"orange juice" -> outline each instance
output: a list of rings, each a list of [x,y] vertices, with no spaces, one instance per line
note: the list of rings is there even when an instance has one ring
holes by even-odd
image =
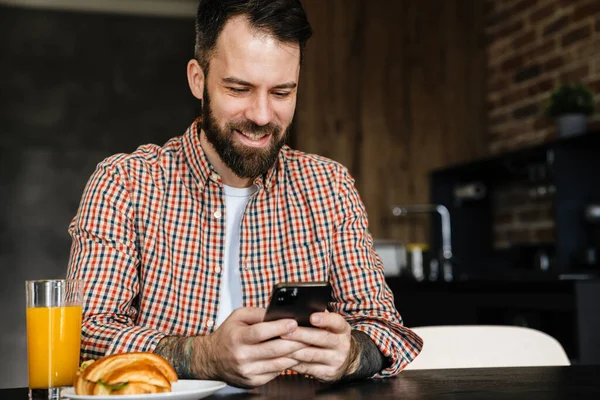
[[[39,389],[72,385],[79,365],[80,338],[81,332],[82,306],[64,306],[62,307],[35,307],[26,309],[29,373],[29,387],[33,389]]]

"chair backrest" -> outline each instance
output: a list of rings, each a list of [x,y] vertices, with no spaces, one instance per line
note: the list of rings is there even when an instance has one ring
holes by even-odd
[[[412,363],[408,365],[405,369],[434,369],[525,366],[561,366],[571,364],[561,344],[554,338],[542,332],[528,328],[509,326],[496,326],[476,325],[462,326],[435,326],[410,328],[424,340],[423,350]]]

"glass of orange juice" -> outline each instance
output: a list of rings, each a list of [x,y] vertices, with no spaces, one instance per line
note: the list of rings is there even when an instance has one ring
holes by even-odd
[[[42,280],[26,281],[26,316],[28,355],[29,395],[30,399],[59,399],[61,387],[72,386],[79,364],[83,287],[83,281],[79,280],[55,279],[57,280]]]

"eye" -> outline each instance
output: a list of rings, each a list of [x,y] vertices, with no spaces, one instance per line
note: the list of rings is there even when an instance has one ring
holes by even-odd
[[[290,96],[291,92],[283,92],[279,91],[277,92],[273,92],[274,95],[279,98],[286,98]]]
[[[243,88],[230,87],[228,88],[231,92],[239,94],[248,92],[248,89],[244,88]]]

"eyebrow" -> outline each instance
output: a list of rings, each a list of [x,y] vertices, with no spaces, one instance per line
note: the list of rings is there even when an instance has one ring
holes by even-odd
[[[234,77],[226,77],[222,79],[222,83],[235,84],[251,87],[255,87],[256,86],[251,83]],[[285,83],[274,86],[273,89],[293,89],[297,87],[297,83],[293,82],[287,82],[289,83]]]

